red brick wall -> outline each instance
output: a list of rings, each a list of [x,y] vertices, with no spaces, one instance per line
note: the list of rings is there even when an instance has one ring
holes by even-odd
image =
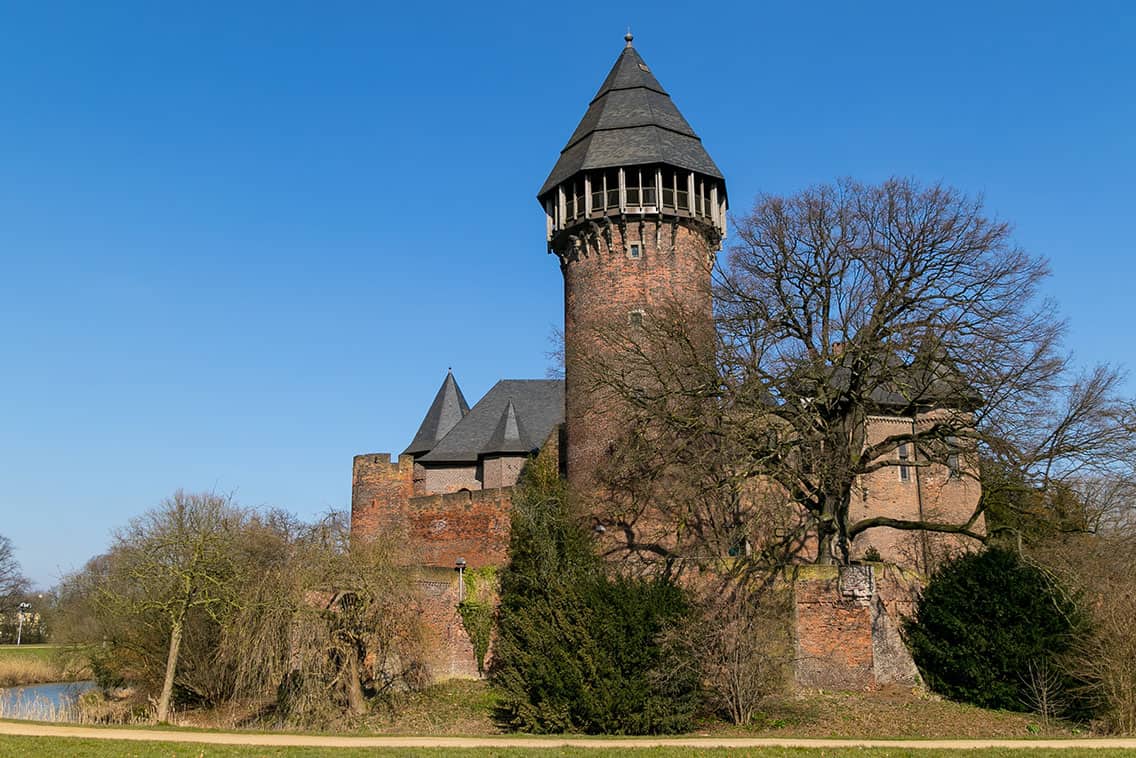
[[[385,529],[405,530],[414,565],[452,567],[457,557],[463,557],[471,568],[489,565],[499,566],[505,563],[507,554],[512,490],[507,487],[494,489],[414,496],[414,464],[411,456],[401,456],[397,463],[392,463],[389,454],[368,454],[354,457],[351,523],[352,536],[357,538],[380,533]]]
[[[512,490],[508,488],[493,489],[410,498],[404,512],[410,539],[415,549],[415,565],[453,568],[456,558],[463,557],[471,568],[505,565],[508,547]]]
[[[960,455],[961,476],[952,476],[946,465],[931,464],[913,459],[913,463],[923,464],[908,466],[908,480],[902,480],[898,467],[885,467],[862,478],[860,491],[855,493],[849,511],[850,522],[873,516],[884,516],[908,520],[924,520],[952,524],[964,524],[978,505],[981,494],[975,455]],[[872,546],[878,551],[882,559],[925,573],[933,571],[937,563],[950,554],[975,547],[974,541],[964,537],[920,532],[902,531],[881,527],[868,530],[857,537],[853,546],[853,556],[859,558]],[[869,443],[876,443],[890,435],[906,433],[911,430],[912,420],[908,418],[875,416],[869,419],[867,433]],[[937,411],[916,418],[916,428],[932,424]],[[981,518],[974,528],[980,532],[985,528]],[[898,462],[898,452],[889,455]],[[908,445],[909,451],[915,452],[914,445]]]
[[[795,680],[799,686],[829,689],[867,689],[895,683],[912,686],[918,682],[918,674],[898,632],[902,618],[910,613],[920,585],[914,577],[888,565],[842,566],[796,566],[792,578],[795,602],[794,619],[796,645]]]
[[[413,492],[413,476],[414,468],[412,456],[404,455],[392,463],[390,453],[374,453],[355,456],[353,463],[351,516],[351,532],[353,537],[373,535],[389,523],[390,515],[403,511]]]
[[[432,677],[436,680],[455,678],[477,678],[478,674],[472,642],[465,630],[458,609],[458,573],[452,566],[445,568],[425,568],[418,571],[417,582],[420,612],[427,636],[428,663]]]
[[[873,653],[870,599],[850,599],[842,595],[837,567],[802,567],[795,581],[796,681],[804,686],[845,689],[862,689],[873,684]]]
[[[568,480],[580,491],[590,490],[596,465],[619,430],[618,408],[612,399],[594,387],[586,375],[585,363],[600,347],[597,331],[606,328],[627,328],[631,311],[642,310],[648,317],[652,310],[678,300],[689,310],[705,314],[706,324],[712,322],[711,271],[713,256],[711,245],[700,224],[645,220],[599,228],[581,247],[556,251],[561,258],[565,292],[566,432]],[[642,257],[635,259],[628,257],[628,245],[633,242],[641,243]]]

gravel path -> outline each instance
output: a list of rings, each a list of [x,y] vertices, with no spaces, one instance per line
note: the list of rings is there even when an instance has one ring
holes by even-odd
[[[861,747],[966,749],[985,748],[1093,748],[1136,749],[1136,738],[1105,739],[1029,740],[871,740],[849,739],[745,738],[630,738],[617,739],[561,737],[433,737],[377,736],[369,737],[254,733],[192,732],[155,729],[127,729],[72,726],[10,721],[2,721],[0,725],[0,734],[18,736],[67,737],[93,739],[266,746],[427,748],[553,748],[566,746],[589,748],[613,748],[673,746],[712,748],[798,747],[807,748]]]

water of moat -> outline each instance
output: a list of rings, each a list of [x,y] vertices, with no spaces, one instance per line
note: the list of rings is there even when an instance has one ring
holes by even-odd
[[[0,717],[6,718],[45,721],[77,721],[76,703],[80,695],[96,686],[94,682],[64,682],[35,684],[16,687],[0,688]]]

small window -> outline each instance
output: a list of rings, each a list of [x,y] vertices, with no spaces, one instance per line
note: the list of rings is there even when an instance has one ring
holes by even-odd
[[[628,251],[628,257],[632,259],[640,259],[642,254],[641,243],[630,243]]]
[[[945,441],[947,446],[947,460],[948,474],[950,478],[956,479],[961,477],[961,472],[959,458],[959,454],[958,439],[953,436],[948,436]]]
[[[628,313],[628,323],[633,326],[639,326],[643,325],[644,313],[642,310],[637,309]]]
[[[910,475],[909,467],[904,463],[909,460],[909,456],[908,447],[906,443],[900,443],[898,446],[898,457],[902,464],[898,467],[899,473],[899,479],[902,481],[909,481]]]

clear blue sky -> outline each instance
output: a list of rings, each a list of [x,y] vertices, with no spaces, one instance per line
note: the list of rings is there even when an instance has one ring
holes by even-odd
[[[984,196],[991,212],[1016,224],[1018,242],[1053,261],[1052,291],[1073,323],[1069,342],[1081,360],[1136,364],[1130,313],[1136,258],[1130,229],[1136,197],[1136,7],[1129,3],[664,3],[379,3],[373,2],[7,3],[0,22],[0,532],[13,539],[26,572],[44,587],[106,547],[109,531],[178,489],[231,491],[246,505],[276,505],[306,516],[348,505],[353,454],[403,449],[450,365],[472,403],[499,378],[543,377],[549,331],[561,318],[561,275],[544,248],[544,220],[534,195],[621,48],[630,23],[638,48],[726,174],[734,212],[744,212],[757,192],[786,193],[843,175],[873,181],[895,174],[948,183]]]

